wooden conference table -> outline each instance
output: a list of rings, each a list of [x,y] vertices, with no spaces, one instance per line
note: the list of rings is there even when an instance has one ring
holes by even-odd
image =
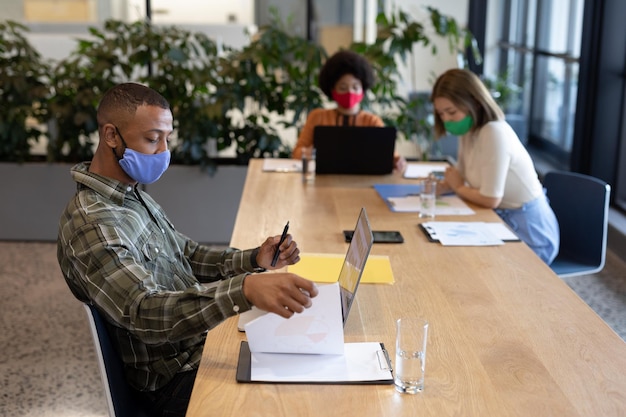
[[[402,231],[406,243],[389,245],[374,244],[372,255],[389,255],[395,279],[394,285],[361,284],[345,330],[345,342],[384,342],[394,359],[395,319],[404,316],[419,316],[429,320],[430,328],[424,392],[416,395],[398,394],[392,385],[239,384],[235,379],[240,342],[246,335],[237,331],[237,318],[232,318],[209,332],[187,416],[285,417],[304,416],[560,416],[626,416],[626,344],[560,279],[525,244],[516,242],[494,247],[445,247],[428,241],[416,225],[420,220],[415,213],[393,213],[370,185],[377,183],[397,183],[412,182],[397,175],[374,177],[340,176],[317,176],[315,185],[304,185],[298,173],[263,173],[261,160],[253,160],[250,164],[231,242],[237,248],[257,247],[267,236],[280,234],[286,220],[303,253],[344,253],[347,249],[341,231],[354,228],[360,208],[365,206],[373,229]],[[438,220],[471,220],[500,221],[493,211],[474,207],[475,216],[442,217]]]

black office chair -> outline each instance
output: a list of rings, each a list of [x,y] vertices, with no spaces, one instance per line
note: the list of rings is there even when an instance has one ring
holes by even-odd
[[[87,304],[83,304],[87,313],[97,355],[106,397],[110,417],[148,417],[147,412],[142,405],[125,379],[122,361],[112,345],[104,319],[93,305]]]
[[[591,274],[601,271],[604,267],[606,255],[610,185],[595,177],[577,173],[561,171],[553,171],[546,174],[543,182],[550,204],[558,219],[560,230],[560,243],[559,252],[556,258],[550,266],[556,274],[562,277]]]

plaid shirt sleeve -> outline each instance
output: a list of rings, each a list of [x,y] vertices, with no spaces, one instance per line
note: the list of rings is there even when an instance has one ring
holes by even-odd
[[[148,217],[137,216],[137,210],[114,214],[115,208],[107,207],[106,211],[97,209],[97,205],[91,204],[89,209],[65,211],[59,236],[59,262],[68,284],[77,298],[94,303],[116,324],[132,333],[136,338],[148,344],[180,341],[203,333],[219,324],[227,318],[251,308],[242,291],[243,282],[247,274],[255,271],[251,259],[252,251],[241,251],[231,248],[219,250],[200,245],[176,232],[160,210],[153,211],[159,221],[157,225]],[[220,281],[214,286],[204,286],[198,279],[205,281]],[[94,222],[95,213],[105,213]],[[79,215],[92,217],[77,221]]]

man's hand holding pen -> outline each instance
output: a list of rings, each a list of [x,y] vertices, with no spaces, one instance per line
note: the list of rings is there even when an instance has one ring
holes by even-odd
[[[277,236],[269,237],[261,246],[257,258],[257,262],[260,267],[270,270],[279,269],[283,267],[297,263],[300,259],[299,255],[300,251],[296,243],[290,234],[286,234],[281,244],[281,236]],[[275,265],[272,266],[273,259],[277,250],[279,251],[277,260]]]
[[[318,293],[317,287],[313,282],[292,273],[273,273],[271,274],[252,274],[246,277],[243,286],[244,296],[254,305],[263,310],[273,312],[285,318],[291,317],[295,313],[299,313],[312,305],[312,300]],[[257,256],[257,263],[260,267],[270,270],[279,269],[297,263],[300,259],[300,251],[296,243],[288,232],[288,222],[282,234],[267,238],[260,247]]]

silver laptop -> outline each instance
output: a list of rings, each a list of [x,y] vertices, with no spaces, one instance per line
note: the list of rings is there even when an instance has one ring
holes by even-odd
[[[353,236],[348,248],[338,279],[341,300],[343,324],[345,325],[354,300],[359,283],[374,241],[372,232],[365,208],[362,208],[355,227]],[[239,331],[244,331],[246,323],[266,313],[266,312],[255,307],[239,315],[238,328]]]

